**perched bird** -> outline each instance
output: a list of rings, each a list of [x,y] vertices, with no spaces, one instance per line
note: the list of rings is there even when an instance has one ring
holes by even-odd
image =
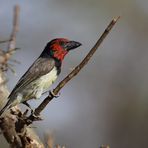
[[[65,56],[69,51],[78,47],[81,46],[81,43],[74,41],[69,41],[68,39],[62,38],[58,38],[56,39],[51,40],[53,41],[48,42],[45,48],[41,54],[27,71],[20,79],[8,97],[8,100],[6,104],[2,109],[0,112],[0,115],[6,110],[20,103],[22,103],[28,106],[29,108],[29,104],[26,102],[31,99],[37,99],[41,97],[42,93],[43,93],[49,89],[49,88],[57,78],[61,71],[61,68],[62,62]]]

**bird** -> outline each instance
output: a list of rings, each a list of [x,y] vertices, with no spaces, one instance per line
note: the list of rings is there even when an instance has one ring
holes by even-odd
[[[21,103],[25,104],[26,105],[30,108],[30,106],[27,101],[31,100],[32,99],[36,99],[40,98],[43,93],[46,92],[55,81],[61,72],[61,68],[64,58],[69,52],[70,51],[82,45],[80,42],[72,41],[68,39],[64,38],[56,38],[47,43],[47,44],[44,49],[40,55],[20,79],[8,97],[8,100],[5,106],[1,109],[0,114],[0,116],[7,110]]]

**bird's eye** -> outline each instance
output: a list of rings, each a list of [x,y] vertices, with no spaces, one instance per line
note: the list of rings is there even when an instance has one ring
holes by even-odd
[[[65,42],[61,41],[60,40],[60,45],[63,46],[65,45]]]

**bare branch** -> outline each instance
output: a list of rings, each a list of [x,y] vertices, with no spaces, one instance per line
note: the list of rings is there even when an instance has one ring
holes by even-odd
[[[16,47],[16,35],[19,29],[19,16],[20,8],[17,4],[14,8],[13,24],[12,32],[10,36],[10,39],[9,40],[1,41],[0,43],[8,42],[8,48],[6,52],[4,54],[2,58],[1,60],[0,58],[0,62],[3,67],[4,67],[4,65],[6,70],[8,60],[9,60],[12,55],[17,48]]]
[[[10,40],[11,39],[7,40],[4,40],[0,41],[0,44],[9,42]]]
[[[93,55],[98,48],[109,33],[120,17],[116,17],[118,18],[114,18],[110,23],[103,33],[94,46],[89,52],[79,65],[75,67],[73,71],[68,74],[57,86],[53,91],[53,92],[49,94],[49,96],[45,98],[41,104],[36,108],[34,113],[36,116],[40,115],[40,114],[51,100],[57,95],[58,95],[59,91],[75,76],[79,73],[82,68],[86,65]],[[28,125],[32,123],[33,122],[34,119],[34,117],[35,116],[31,115],[27,118],[30,120],[28,121],[33,121],[28,124]]]
[[[16,47],[16,35],[19,29],[19,20],[20,8],[17,4],[14,8],[13,24],[13,27],[12,32],[10,38],[10,40],[8,46],[8,51],[11,51],[15,49]]]

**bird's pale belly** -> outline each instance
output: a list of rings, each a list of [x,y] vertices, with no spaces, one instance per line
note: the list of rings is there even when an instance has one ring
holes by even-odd
[[[42,88],[43,88],[43,92],[47,90],[48,88],[49,90],[49,88],[54,82],[57,78],[57,72],[56,68],[52,68],[54,69],[49,73],[41,77],[39,81],[41,82],[39,82]]]
[[[34,98],[37,99],[41,97],[42,93],[48,90],[49,88],[57,78],[57,72],[56,68],[53,68],[51,72],[47,74],[42,76],[37,80],[33,82],[29,85],[28,86],[27,88],[23,90],[22,94],[23,100],[27,100],[26,101]]]

